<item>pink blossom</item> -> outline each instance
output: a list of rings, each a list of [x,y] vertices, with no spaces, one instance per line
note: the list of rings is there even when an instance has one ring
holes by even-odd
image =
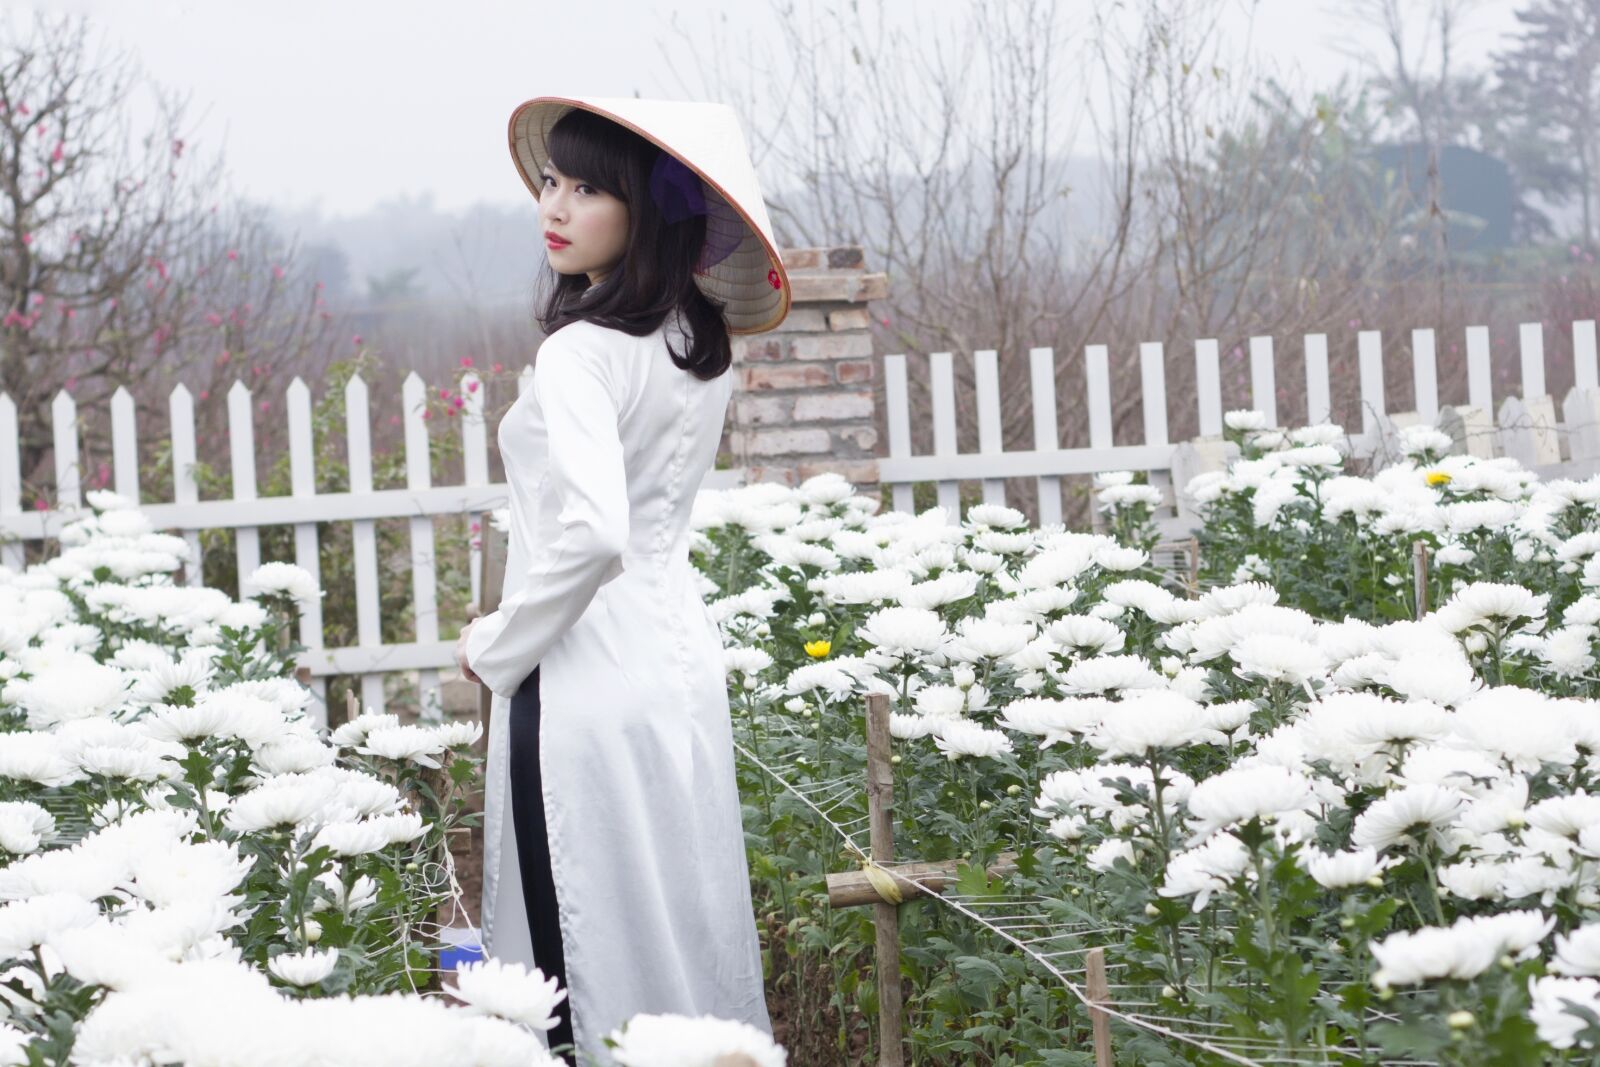
[[[273,274],[276,279],[280,279],[284,278],[286,273],[282,267],[278,265],[273,265],[272,270]]]
[[[49,506],[47,502],[44,498],[37,498],[34,503],[35,510],[41,511],[45,511],[49,510]]]
[[[358,347],[361,346],[363,340],[361,334],[357,334],[353,336],[353,344]]]
[[[209,399],[209,390],[202,390],[199,395],[199,398],[203,400]]]
[[[214,312],[209,312],[206,316],[206,321],[211,325],[216,326],[221,324],[222,320],[221,316]]]
[[[260,403],[259,407],[262,412],[270,411],[270,400],[263,399]]]
[[[470,533],[477,534],[480,530],[480,522],[475,521],[470,524]]]
[[[431,418],[431,409],[424,409],[421,414],[421,418],[426,420]]]
[[[65,143],[58,141],[52,154],[51,159],[52,163],[57,163],[61,162],[64,156],[63,148]]]
[[[465,397],[458,395],[453,398],[452,402],[455,409],[459,410],[465,407]]]
[[[76,376],[70,376],[65,380],[64,387],[69,391],[75,388],[78,380],[77,380]]]
[[[238,257],[238,252],[234,249],[229,249],[226,253],[227,259],[231,261],[237,261]]]
[[[474,393],[477,391],[479,384],[477,381],[471,381],[466,384],[467,391],[470,393]]]
[[[33,234],[30,232],[25,232],[22,236],[22,241],[24,245],[31,245],[33,241]]]
[[[495,362],[492,366],[492,371],[495,373],[499,373],[504,370],[503,364],[499,362]]]
[[[44,303],[46,298],[43,293],[35,293],[33,296],[32,301],[36,306]]]
[[[460,358],[460,367],[469,368],[473,366],[473,359],[469,356],[464,356]]]

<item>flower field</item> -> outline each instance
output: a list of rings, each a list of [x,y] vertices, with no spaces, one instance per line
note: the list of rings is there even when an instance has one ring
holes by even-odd
[[[0,1004],[0,1065],[419,1065],[556,1065],[534,1032],[549,1029],[564,990],[515,964],[470,962],[439,982],[439,916],[459,891],[445,840],[472,818],[463,803],[479,777],[479,723],[403,724],[394,715],[360,714],[328,734],[304,716],[311,693],[290,677],[296,605],[321,594],[305,573],[286,563],[266,563],[250,577],[248,601],[171,582],[188,549],[113,494],[90,492],[91,513],[62,529],[59,555],[20,574],[0,567]],[[782,1067],[785,1052],[743,1023],[641,1014],[611,1035],[614,1060],[625,1067]]]
[[[1097,478],[1103,533],[1031,528],[1012,508],[975,504],[961,516],[885,512],[838,476],[701,494],[693,550],[712,615],[723,630],[751,867],[780,1041],[719,1020],[640,1015],[611,1037],[623,1067],[764,1067],[874,1062],[877,1026],[871,909],[829,906],[825,876],[860,869],[865,835],[865,696],[890,700],[897,855],[960,864],[947,895],[899,908],[907,1037],[916,1064],[1092,1064],[1089,1015],[1080,997],[1087,950],[1104,949],[1119,1064],[1591,1063],[1600,1039],[1600,708],[1600,479],[1542,482],[1510,461],[1447,455],[1449,440],[1428,429],[1404,432],[1405,457],[1380,470],[1349,473],[1336,426],[1274,431],[1248,411],[1227,416],[1240,458],[1186,487],[1200,505],[1198,586],[1158,543],[1150,516],[1161,495],[1126,472]],[[554,1063],[537,1039],[565,991],[519,967],[480,963],[439,974],[440,921],[459,891],[445,840],[477,817],[465,805],[479,778],[476,723],[420,724],[368,713],[321,732],[303,714],[310,695],[290,677],[297,604],[321,594],[296,567],[270,562],[250,577],[248,600],[171,582],[186,547],[112,494],[90,493],[91,513],[64,529],[58,556],[0,576],[0,1064]]]
[[[1428,428],[1403,432],[1404,458],[1358,476],[1347,471],[1339,427],[1269,430],[1256,412],[1226,418],[1239,458],[1187,487],[1201,505],[1199,587],[1155,564],[1151,512],[1161,495],[1124,472],[1096,480],[1105,534],[1030,528],[1017,510],[977,503],[955,524],[945,512],[885,513],[837,476],[701,494],[694,552],[725,644],[757,901],[792,1058],[807,1064],[872,1062],[876,1008],[870,909],[829,907],[823,876],[861,866],[850,843],[864,816],[865,694],[885,693],[892,706],[896,855],[926,861],[966,858],[949,907],[931,900],[899,909],[909,1044],[922,1064],[1090,1064],[1089,1018],[1076,992],[1087,948],[1105,947],[1118,1063],[1428,1063],[1466,1065],[1594,1062],[1600,1030],[1600,532],[1600,478],[1542,483],[1514,462],[1447,455],[1450,439]],[[1015,873],[995,880],[983,870],[1005,851],[1016,852]],[[985,901],[1029,922],[971,921]]]

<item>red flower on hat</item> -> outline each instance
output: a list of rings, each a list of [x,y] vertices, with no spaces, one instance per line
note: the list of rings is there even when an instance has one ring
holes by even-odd
[[[782,284],[781,279],[778,273],[774,268],[768,271],[767,279],[774,289],[780,289]]]

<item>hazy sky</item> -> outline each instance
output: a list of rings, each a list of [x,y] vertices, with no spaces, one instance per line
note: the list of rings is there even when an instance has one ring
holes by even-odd
[[[289,209],[318,208],[327,215],[361,212],[379,201],[431,192],[437,206],[453,210],[477,201],[509,203],[529,195],[512,168],[505,142],[506,121],[515,103],[540,94],[683,97],[662,49],[670,41],[679,67],[706,60],[682,54],[681,39],[668,29],[664,7],[642,0],[224,0],[32,0],[35,11],[87,13],[102,43],[132,52],[147,73],[189,98],[193,146],[206,153],[222,147],[235,189]],[[1226,31],[1241,39],[1249,28],[1254,52],[1297,69],[1309,84],[1325,83],[1354,65],[1334,44],[1352,28],[1320,0],[1240,0]],[[679,20],[699,26],[720,18],[727,40],[771,33],[776,17],[771,0],[706,0],[681,7]],[[1462,44],[1462,60],[1469,65],[1504,43],[1514,5],[1507,0],[1488,0]],[[966,0],[888,0],[891,7],[916,9],[919,18],[955,20],[963,15]],[[31,16],[26,8],[7,17],[8,33],[26,29]],[[1425,0],[1410,0],[1420,29]],[[1073,9],[1105,0],[1058,0]],[[737,55],[708,58],[736,63]]]

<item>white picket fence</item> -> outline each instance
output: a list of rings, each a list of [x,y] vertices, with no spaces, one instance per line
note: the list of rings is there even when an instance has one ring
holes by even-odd
[[[112,490],[135,501],[159,529],[179,531],[189,543],[191,557],[184,570],[184,580],[193,585],[202,580],[200,530],[235,529],[238,572],[242,579],[260,564],[260,528],[293,524],[296,562],[320,581],[317,522],[350,522],[353,527],[354,590],[328,590],[327,596],[355,596],[358,640],[354,647],[325,647],[321,606],[313,604],[301,618],[298,641],[307,648],[299,663],[309,671],[321,722],[327,723],[326,678],[331,675],[360,675],[362,704],[377,710],[385,708],[384,677],[392,672],[417,672],[420,706],[428,712],[440,708],[439,671],[454,665],[454,639],[440,640],[433,517],[476,515],[507,503],[507,486],[489,481],[488,443],[481,384],[470,374],[463,381],[464,406],[458,420],[464,455],[464,482],[459,485],[432,485],[425,383],[413,371],[402,384],[402,406],[407,475],[405,489],[373,489],[369,389],[360,377],[351,378],[345,390],[349,492],[323,493],[316,491],[310,389],[296,377],[285,395],[292,495],[264,498],[257,496],[254,397],[240,382],[227,395],[233,498],[201,501],[193,472],[197,456],[193,397],[182,384],[172,391],[169,404],[174,501],[148,502],[140,494],[135,403],[126,389],[118,389],[110,402],[113,470]],[[0,393],[0,562],[19,570],[23,564],[22,542],[55,537],[63,524],[83,513],[77,404],[63,391],[52,402],[52,421],[57,503],[51,510],[23,510],[17,414],[12,398]],[[381,637],[376,520],[409,517],[414,632],[412,641],[386,644]],[[743,469],[709,471],[704,487],[723,488],[742,483]],[[478,548],[471,549],[472,600],[480,603]],[[527,366],[518,377],[519,394],[531,385],[532,368]]]
[[[913,455],[906,354],[884,356],[888,455],[879,462],[880,482],[891,487],[896,510],[912,510],[912,483],[936,482],[937,500],[956,519],[961,481],[980,481],[983,502],[1006,504],[1005,478],[1037,478],[1041,524],[1061,522],[1061,477],[1121,469],[1151,472],[1151,483],[1161,486],[1175,512],[1160,521],[1164,534],[1185,536],[1193,520],[1180,489],[1193,474],[1220,464],[1223,411],[1218,341],[1205,338],[1194,342],[1199,438],[1191,444],[1169,442],[1164,348],[1159,342],[1139,345],[1143,443],[1114,444],[1108,346],[1086,346],[1084,407],[1087,417],[1088,447],[1062,448],[1058,432],[1055,354],[1048,346],[1029,350],[1034,448],[1003,451],[997,352],[983,349],[972,354],[978,451],[958,452],[954,355],[935,351],[928,358],[933,452]],[[1595,321],[1573,322],[1574,385],[1562,402],[1560,419],[1545,386],[1544,328],[1538,323],[1520,325],[1521,396],[1504,397],[1495,415],[1489,329],[1479,326],[1465,330],[1469,390],[1465,404],[1441,405],[1432,328],[1411,331],[1415,412],[1390,413],[1385,410],[1381,332],[1358,332],[1355,357],[1361,403],[1361,430],[1347,427],[1355,455],[1372,455],[1401,426],[1422,423],[1450,430],[1465,450],[1480,456],[1510,455],[1546,476],[1586,476],[1600,469],[1600,404]],[[1302,343],[1310,424],[1331,421],[1328,335],[1307,334]],[[1277,426],[1274,338],[1253,337],[1249,343],[1252,406]]]
[[[383,709],[385,675],[415,671],[421,707],[439,708],[439,670],[453,666],[453,640],[440,640],[432,518],[478,514],[507,502],[506,485],[490,482],[482,387],[466,387],[459,425],[465,459],[463,484],[434,486],[430,471],[424,382],[413,372],[401,387],[407,482],[405,489],[374,490],[372,482],[371,415],[367,383],[354,377],[345,388],[350,491],[319,494],[314,483],[311,390],[298,378],[285,391],[292,495],[261,499],[256,486],[255,397],[241,382],[227,394],[233,498],[201,501],[192,468],[197,457],[193,397],[181,384],[170,395],[173,501],[145,501],[139,492],[135,403],[124,389],[110,400],[114,490],[138,502],[158,528],[182,532],[192,551],[184,580],[200,582],[200,530],[234,528],[239,575],[259,566],[261,527],[293,524],[296,562],[319,578],[317,522],[352,523],[354,589],[327,592],[356,598],[357,644],[327,648],[319,606],[305,612],[298,635],[324,722],[327,676],[359,675],[363,704]],[[1175,509],[1161,521],[1168,536],[1185,536],[1193,518],[1175,487],[1220,462],[1223,409],[1218,341],[1195,341],[1198,440],[1170,442],[1163,347],[1155,342],[1139,345],[1144,441],[1124,445],[1113,442],[1109,348],[1098,344],[1086,348],[1087,448],[1060,448],[1053,350],[1030,350],[1034,448],[1002,450],[998,358],[993,349],[974,352],[978,452],[958,453],[953,353],[930,353],[933,453],[913,456],[906,355],[884,356],[889,454],[880,460],[880,482],[891,487],[894,508],[912,509],[912,483],[935,482],[938,502],[956,517],[960,482],[980,481],[984,502],[1005,503],[1005,478],[1037,478],[1041,523],[1061,522],[1060,478],[1118,469],[1147,470]],[[1520,327],[1521,396],[1504,397],[1494,416],[1488,329],[1466,330],[1469,385],[1466,405],[1440,404],[1433,330],[1412,331],[1415,412],[1385,412],[1381,335],[1367,330],[1356,337],[1363,426],[1351,439],[1358,454],[1380,449],[1397,426],[1418,422],[1445,426],[1475,455],[1510,454],[1545,476],[1586,476],[1600,469],[1600,400],[1594,320],[1573,323],[1574,386],[1561,404],[1561,418],[1546,391],[1543,328],[1537,323]],[[82,508],[78,408],[64,391],[52,403],[57,507],[47,511],[23,510],[15,402],[0,393],[0,562],[20,568],[23,541],[54,537]],[[414,632],[410,641],[388,644],[381,639],[376,520],[409,517]],[[1310,334],[1302,341],[1310,422],[1327,421],[1331,413],[1327,335]],[[1274,339],[1260,336],[1249,341],[1252,403],[1276,426]],[[726,488],[743,482],[743,469],[708,472],[705,488]],[[479,602],[478,549],[472,554],[472,598]],[[518,376],[519,393],[531,384],[531,366]]]

